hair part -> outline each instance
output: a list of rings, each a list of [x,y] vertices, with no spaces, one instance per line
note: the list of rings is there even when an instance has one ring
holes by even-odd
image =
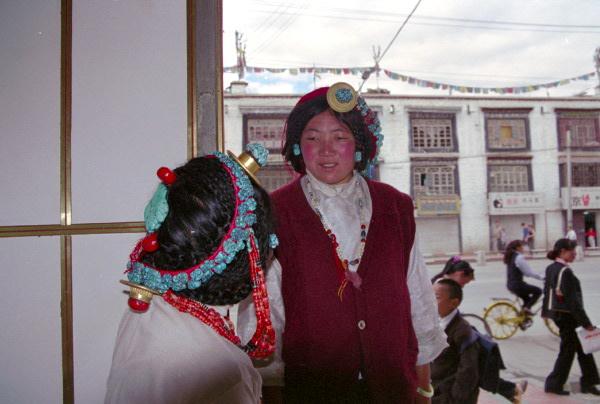
[[[322,94],[296,105],[288,117],[286,121],[284,132],[284,143],[282,149],[282,154],[285,160],[288,161],[296,172],[303,174],[305,173],[305,166],[302,155],[298,156],[294,155],[293,150],[293,144],[300,144],[302,134],[309,121],[319,114],[328,111],[340,122],[347,126],[350,130],[354,137],[356,146],[356,151],[361,151],[363,156],[362,160],[355,163],[355,169],[362,172],[367,166],[368,159],[374,152],[371,136],[364,119],[359,111],[355,108],[348,112],[344,113],[340,113],[332,110],[329,106],[326,99],[326,94]]]

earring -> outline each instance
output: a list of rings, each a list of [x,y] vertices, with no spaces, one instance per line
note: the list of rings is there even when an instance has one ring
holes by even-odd
[[[362,152],[360,151],[356,151],[354,157],[355,162],[360,162],[362,159]]]
[[[296,156],[300,156],[301,154],[301,152],[299,144],[295,143],[292,147],[293,155]]]

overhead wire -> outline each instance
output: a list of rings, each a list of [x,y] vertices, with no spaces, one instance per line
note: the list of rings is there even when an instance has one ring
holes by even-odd
[[[373,69],[377,67],[400,33],[412,16],[419,6],[423,0],[418,0],[412,10],[401,25],[388,45],[378,58],[376,61],[376,65]],[[366,71],[363,75],[363,80],[358,89],[356,93],[360,93],[361,90],[366,81],[369,77],[372,71]]]

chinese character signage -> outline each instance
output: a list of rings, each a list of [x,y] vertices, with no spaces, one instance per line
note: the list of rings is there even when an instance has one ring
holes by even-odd
[[[593,209],[600,209],[600,187],[573,187],[571,190],[572,209],[576,210]],[[567,196],[568,190],[566,187],[561,189],[561,200],[563,209],[568,209],[568,203]]]
[[[489,215],[510,215],[543,213],[545,206],[544,194],[540,192],[489,192],[488,197]]]
[[[424,216],[453,215],[458,215],[460,212],[460,197],[457,195],[421,195],[416,198],[415,205],[417,212],[417,216],[421,217]]]

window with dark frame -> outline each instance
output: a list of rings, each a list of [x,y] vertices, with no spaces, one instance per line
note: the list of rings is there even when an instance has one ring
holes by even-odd
[[[490,164],[488,167],[488,188],[489,192],[524,192],[531,191],[532,187],[530,183],[530,172],[531,166],[528,164]]]
[[[244,148],[249,143],[259,143],[269,150],[268,165],[264,167],[258,172],[257,176],[263,188],[269,192],[273,191],[289,182],[293,179],[293,170],[285,164],[283,157],[281,153],[283,142],[283,132],[287,115],[283,114],[248,114],[244,116]]]
[[[529,149],[529,123],[528,116],[530,109],[508,110],[510,109],[495,110],[483,109],[485,118],[486,143],[488,151],[520,151]]]
[[[411,140],[411,151],[416,152],[453,152],[457,151],[457,146],[455,130],[455,115],[447,113],[423,112],[410,112]]]
[[[572,187],[596,187],[600,186],[600,163],[593,163],[572,163]],[[567,187],[567,180],[566,173],[567,175],[566,164],[560,164],[561,172],[561,187]]]
[[[421,195],[450,195],[457,194],[456,167],[454,164],[440,165],[423,165],[419,164],[412,167],[412,178],[413,192],[415,197]]]
[[[600,112],[594,111],[571,111],[565,112],[557,111],[559,146],[561,150],[565,148],[567,143],[566,138],[567,131],[571,130],[571,147],[581,149],[600,149]]]

